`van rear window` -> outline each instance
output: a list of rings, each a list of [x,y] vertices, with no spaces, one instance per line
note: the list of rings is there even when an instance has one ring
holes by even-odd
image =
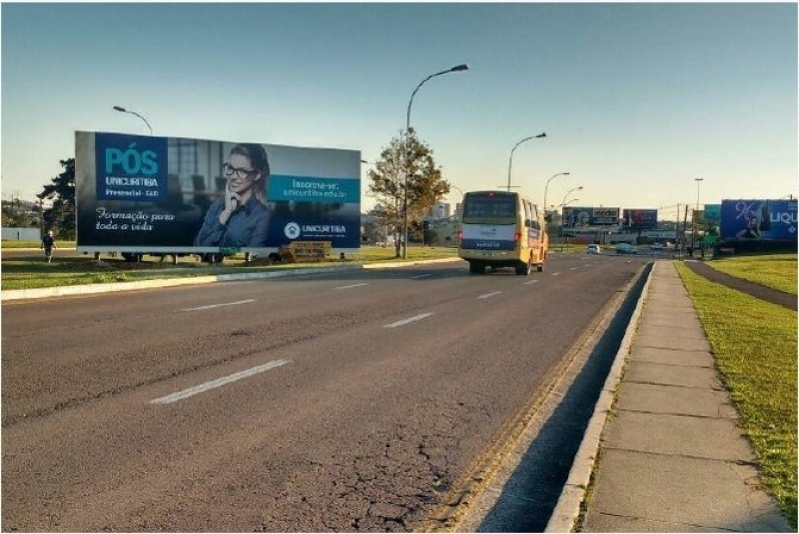
[[[506,218],[515,218],[517,214],[517,198],[515,194],[487,193],[474,194],[470,193],[466,197],[464,201],[463,212],[463,218],[493,218],[497,217]]]

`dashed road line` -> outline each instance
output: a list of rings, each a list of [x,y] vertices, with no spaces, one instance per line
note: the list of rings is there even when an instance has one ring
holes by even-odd
[[[433,313],[426,313],[418,315],[390,324],[384,325],[384,327],[389,328],[393,328],[401,326],[417,321],[421,320],[433,315]]]
[[[246,378],[289,363],[289,360],[276,360],[263,365],[254,367],[231,375],[214,380],[162,397],[150,401],[151,404],[169,404],[218,387]]]
[[[476,298],[480,299],[484,299],[492,297],[498,295],[502,293],[501,291],[494,291],[496,292],[487,293]]]
[[[350,285],[344,286],[340,286],[333,289],[337,290],[341,290],[353,288],[370,285],[367,283],[361,283],[357,284]]]
[[[245,300],[227,303],[222,303],[203,306],[192,308],[188,308],[181,310],[186,312],[191,311],[198,311],[216,308],[220,307],[237,305],[250,303],[257,302],[253,299],[247,299]]]

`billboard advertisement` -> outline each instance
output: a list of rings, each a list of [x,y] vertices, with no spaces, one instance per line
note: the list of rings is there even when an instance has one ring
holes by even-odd
[[[721,204],[704,204],[704,212],[703,219],[708,223],[716,225],[720,225],[721,219]]]
[[[739,239],[743,240],[760,239],[797,240],[797,200],[740,200],[722,200],[721,209],[721,221],[720,230],[722,239]]]
[[[578,228],[594,226],[611,225],[617,225],[619,221],[620,208],[591,207],[564,207],[562,217],[564,228]]]
[[[360,242],[360,152],[352,150],[295,147],[291,146],[93,132],[76,132],[76,174],[77,246],[80,251],[216,252],[223,248],[257,252],[271,251],[295,241],[328,241],[334,249],[359,249]]]
[[[630,230],[653,230],[657,228],[657,209],[623,209],[623,228]]]

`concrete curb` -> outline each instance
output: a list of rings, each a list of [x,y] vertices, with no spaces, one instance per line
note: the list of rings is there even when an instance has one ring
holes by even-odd
[[[17,290],[9,290],[0,292],[0,300],[4,301],[102,293],[188,285],[195,285],[219,282],[275,278],[300,275],[344,272],[365,269],[389,268],[414,265],[458,261],[463,261],[458,258],[442,258],[444,259],[365,264],[337,267],[320,267],[289,269],[269,272],[224,274],[182,278],[145,280],[140,281],[81,285]]]
[[[460,262],[465,261],[455,256],[454,258],[446,258],[426,260],[407,261],[387,262],[363,264],[362,269],[373,269],[388,268],[426,264],[445,263],[458,261]]]
[[[621,381],[623,368],[631,347],[641,314],[644,302],[648,296],[650,283],[658,262],[654,262],[632,315],[619,348],[592,415],[563,489],[544,532],[549,533],[571,532],[575,521],[579,517],[581,505],[585,497],[599,449],[601,437],[614,400],[615,391]]]

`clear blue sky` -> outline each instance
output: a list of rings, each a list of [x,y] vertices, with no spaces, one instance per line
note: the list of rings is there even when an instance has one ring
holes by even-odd
[[[797,193],[797,84],[797,3],[638,3],[248,4],[84,4],[2,3],[2,194],[31,198],[61,170],[59,160],[74,156],[74,130],[149,133],[136,116],[111,111],[118,104],[146,116],[156,135],[361,150],[364,160],[373,160],[405,126],[407,105],[414,89],[426,76],[466,62],[471,70],[437,77],[424,84],[414,99],[410,123],[431,149],[447,180],[462,191],[505,186],[511,149],[521,139],[545,131],[549,137],[522,143],[513,155],[512,183],[541,204],[547,178],[562,171],[572,174],[550,182],[547,204],[560,204],[567,190],[582,185],[578,205],[630,208],[662,208],[662,219],[680,203],[718,203],[725,198],[778,198]],[[449,201],[461,199],[454,188]],[[375,202],[364,196],[364,208]]]

